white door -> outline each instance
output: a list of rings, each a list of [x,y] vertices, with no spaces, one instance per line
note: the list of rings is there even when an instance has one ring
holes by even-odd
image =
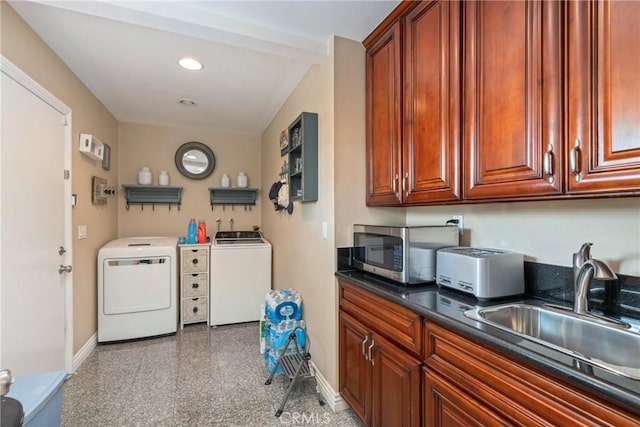
[[[1,163],[0,176],[1,200],[0,219],[1,247],[0,252],[1,340],[0,367],[11,371],[16,376],[56,370],[68,370],[71,325],[67,325],[71,274],[59,272],[60,266],[70,264],[70,226],[65,215],[68,184],[64,175],[67,152],[67,128],[64,114],[33,92],[33,87],[27,89],[22,81],[8,75],[5,66],[7,61],[2,58],[1,91]]]

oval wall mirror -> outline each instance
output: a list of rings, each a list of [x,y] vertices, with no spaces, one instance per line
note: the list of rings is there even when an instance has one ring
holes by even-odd
[[[215,157],[210,148],[203,143],[192,141],[182,145],[176,150],[175,159],[176,167],[183,176],[193,179],[203,179],[209,176],[213,171],[215,167]]]

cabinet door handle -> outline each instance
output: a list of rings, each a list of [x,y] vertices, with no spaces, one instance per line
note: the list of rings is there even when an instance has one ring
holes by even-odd
[[[362,354],[365,358],[365,360],[368,360],[367,356],[365,352],[365,345],[368,340],[369,336],[367,334],[361,344],[362,350]]]
[[[404,178],[403,176],[402,189],[405,195],[405,197],[408,196],[409,193],[408,188],[408,182],[409,174],[410,173],[406,172]]]
[[[543,161],[544,173],[548,182],[552,184],[554,180],[553,173],[553,144],[550,143],[547,150],[544,155]]]
[[[579,157],[580,151],[580,140],[576,137],[574,145],[570,153],[570,170],[574,177],[575,181],[580,181]]]
[[[374,361],[372,357],[372,348],[374,347],[375,343],[373,337],[370,345],[368,348],[368,360],[372,363],[370,364],[374,365]]]
[[[392,187],[393,193],[396,193],[397,191],[397,182],[399,178],[399,175],[397,174],[396,173],[392,183]]]

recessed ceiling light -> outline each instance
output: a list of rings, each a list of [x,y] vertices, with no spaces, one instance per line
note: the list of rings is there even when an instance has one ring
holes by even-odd
[[[202,63],[193,58],[186,57],[179,60],[178,63],[180,66],[188,70],[194,71],[198,71],[203,69],[204,67]]]
[[[197,105],[197,103],[195,101],[184,99],[178,101],[182,106],[191,107],[196,107]]]

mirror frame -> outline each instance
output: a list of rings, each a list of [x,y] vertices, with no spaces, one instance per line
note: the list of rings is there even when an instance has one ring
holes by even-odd
[[[181,145],[176,151],[175,156],[175,163],[178,170],[182,175],[188,178],[197,180],[206,178],[212,173],[215,167],[215,157],[211,149],[206,145],[200,142],[191,141]],[[205,170],[199,173],[192,173],[186,169],[182,161],[183,157],[187,152],[194,150],[201,152],[208,160],[208,165]]]

